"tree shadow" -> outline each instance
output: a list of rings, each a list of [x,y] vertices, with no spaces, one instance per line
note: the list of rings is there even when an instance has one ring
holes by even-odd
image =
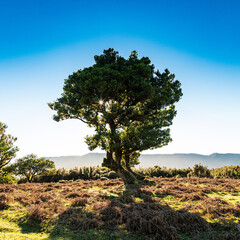
[[[34,233],[38,234],[42,232],[42,227],[41,222],[35,220],[29,221],[28,220],[26,216],[19,218],[18,221],[18,225],[21,230],[22,235],[23,234],[27,234]]]
[[[117,197],[109,197],[102,198],[103,202],[98,202],[89,209],[81,207],[70,207],[59,216],[57,223],[50,236],[49,239],[57,239],[57,236],[61,237],[65,234],[72,233],[72,237],[70,234],[67,239],[85,239],[84,236],[88,239],[151,239],[172,240],[188,239],[187,237],[194,237],[194,239],[200,239],[203,233],[210,234],[211,232],[211,228],[208,222],[202,218],[196,213],[191,213],[185,210],[181,210],[177,211],[173,209],[165,203],[159,198],[155,198],[150,190],[145,188],[144,186],[137,186],[127,185],[125,191]],[[113,237],[109,236],[109,232],[116,234],[124,230],[128,233],[133,233],[137,236],[133,238],[129,235],[122,238]],[[99,234],[107,234],[105,238],[98,235]],[[82,237],[76,238],[76,234],[80,234]],[[88,236],[89,232],[93,235]]]

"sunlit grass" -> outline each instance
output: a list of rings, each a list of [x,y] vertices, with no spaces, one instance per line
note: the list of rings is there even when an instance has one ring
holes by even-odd
[[[217,197],[228,202],[230,204],[235,205],[236,203],[240,203],[240,192],[238,193],[234,193],[234,196],[232,193],[222,192],[213,192],[206,195],[209,195],[207,196],[213,198]]]
[[[6,194],[1,198],[6,198],[8,207],[0,211],[0,239],[48,239],[52,240],[67,239],[71,240],[84,239],[145,239],[145,237],[127,230],[126,223],[117,225],[114,219],[119,215],[113,216],[113,222],[115,225],[115,229],[109,229],[109,227],[91,227],[91,220],[97,219],[102,214],[101,211],[108,208],[112,203],[116,202],[116,207],[110,208],[114,211],[121,211],[120,205],[124,209],[130,209],[133,204],[138,208],[142,206],[144,211],[149,208],[151,204],[165,208],[167,206],[180,212],[185,211],[193,213],[198,213],[210,223],[218,223],[221,225],[231,222],[237,223],[239,219],[240,198],[239,187],[239,181],[235,180],[224,180],[188,178],[155,178],[156,185],[146,185],[135,187],[124,186],[120,180],[94,181],[75,181],[75,182],[32,184],[13,185],[8,188],[3,185],[0,194]],[[85,226],[86,230],[71,230],[71,224],[75,224],[90,224]],[[77,210],[82,210],[82,216],[87,216],[85,220],[78,219]],[[36,213],[31,212],[32,206],[40,208]],[[63,222],[69,218],[74,218],[75,220],[66,224]],[[182,239],[189,239],[188,234],[182,234]],[[63,214],[72,209],[73,213],[66,213],[70,215]],[[58,222],[58,217],[62,218],[62,222]],[[30,218],[31,214],[33,219]]]

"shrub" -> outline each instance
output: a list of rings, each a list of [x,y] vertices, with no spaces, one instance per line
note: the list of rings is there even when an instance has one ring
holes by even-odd
[[[240,165],[236,166],[225,166],[220,168],[216,168],[210,169],[211,176],[214,178],[227,178],[240,179]]]
[[[190,172],[191,176],[200,177],[210,177],[210,172],[208,168],[207,167],[200,164],[195,164],[192,170],[192,172]]]
[[[0,173],[0,184],[12,184],[16,183],[16,179],[13,175],[12,173]]]
[[[88,198],[86,197],[79,197],[77,198],[73,201],[72,206],[77,207],[81,206],[85,206],[88,202]]]
[[[146,177],[158,177],[169,178],[174,177],[179,178],[192,176],[196,177],[219,178],[231,178],[240,179],[240,166],[227,166],[220,168],[208,169],[207,167],[200,164],[195,164],[193,168],[189,168],[181,169],[161,167],[157,166],[153,167],[132,169],[137,173]],[[69,170],[62,168],[55,171],[49,172],[35,178],[33,182],[59,182],[63,183],[75,180],[94,180],[101,179],[99,180],[115,179],[119,176],[113,171],[105,167],[95,166],[91,167],[86,167],[74,168]],[[18,183],[23,183],[27,180],[23,178],[18,181]]]
[[[43,208],[39,205],[34,205],[30,208],[28,216],[28,221],[31,222],[32,220],[36,221],[41,222],[45,221],[47,218],[47,214],[48,214],[47,210]]]

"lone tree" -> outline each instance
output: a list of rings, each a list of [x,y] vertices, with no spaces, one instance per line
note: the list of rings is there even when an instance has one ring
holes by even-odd
[[[49,103],[49,107],[57,112],[53,118],[56,121],[67,119],[79,119],[90,127],[95,127],[95,135],[85,137],[90,150],[93,150],[98,147],[106,151],[106,156],[103,160],[103,165],[117,172],[126,184],[136,184],[139,180],[143,180],[143,176],[141,176],[132,171],[131,166],[137,164],[140,152],[144,150],[158,148],[168,144],[171,140],[169,127],[176,113],[174,104],[179,101],[182,95],[181,85],[178,80],[174,80],[175,75],[170,73],[167,68],[163,73],[154,70],[154,66],[148,57],[143,57],[139,59],[136,51],[132,52],[127,60],[120,56],[112,48],[104,50],[102,55],[94,57],[95,63],[93,66],[79,70],[68,77],[65,81],[62,96],[52,103]]]
[[[0,170],[5,166],[16,156],[16,152],[19,150],[18,147],[14,146],[14,142],[18,139],[8,134],[6,134],[7,125],[1,122],[0,123]]]
[[[48,159],[43,158],[39,158],[35,155],[33,153],[22,158],[17,159],[16,163],[15,163],[10,166],[9,167],[9,171],[13,172],[16,175],[18,175],[26,177],[27,181],[30,182],[38,175],[44,174],[53,169],[55,169],[55,167],[54,162]]]

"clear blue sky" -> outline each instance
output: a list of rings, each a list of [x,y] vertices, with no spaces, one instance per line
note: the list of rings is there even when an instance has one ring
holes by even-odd
[[[34,152],[40,156],[78,155],[89,152],[84,141],[84,136],[92,131],[79,122],[72,120],[56,123],[51,118],[53,113],[47,106],[47,102],[51,102],[61,94],[64,78],[76,70],[93,64],[93,56],[101,53],[103,49],[114,47],[122,56],[127,57],[132,50],[136,50],[140,56],[149,56],[156,68],[161,71],[167,67],[181,81],[183,90],[183,98],[177,106],[178,114],[172,127],[173,142],[166,147],[150,152],[157,153],[193,152],[207,154],[214,152],[239,152],[240,120],[240,8],[240,0],[180,1],[172,0],[146,1],[57,1],[53,0],[15,1],[1,1],[0,12],[0,120],[8,125],[8,132],[18,137],[17,145],[21,148],[18,156]]]

